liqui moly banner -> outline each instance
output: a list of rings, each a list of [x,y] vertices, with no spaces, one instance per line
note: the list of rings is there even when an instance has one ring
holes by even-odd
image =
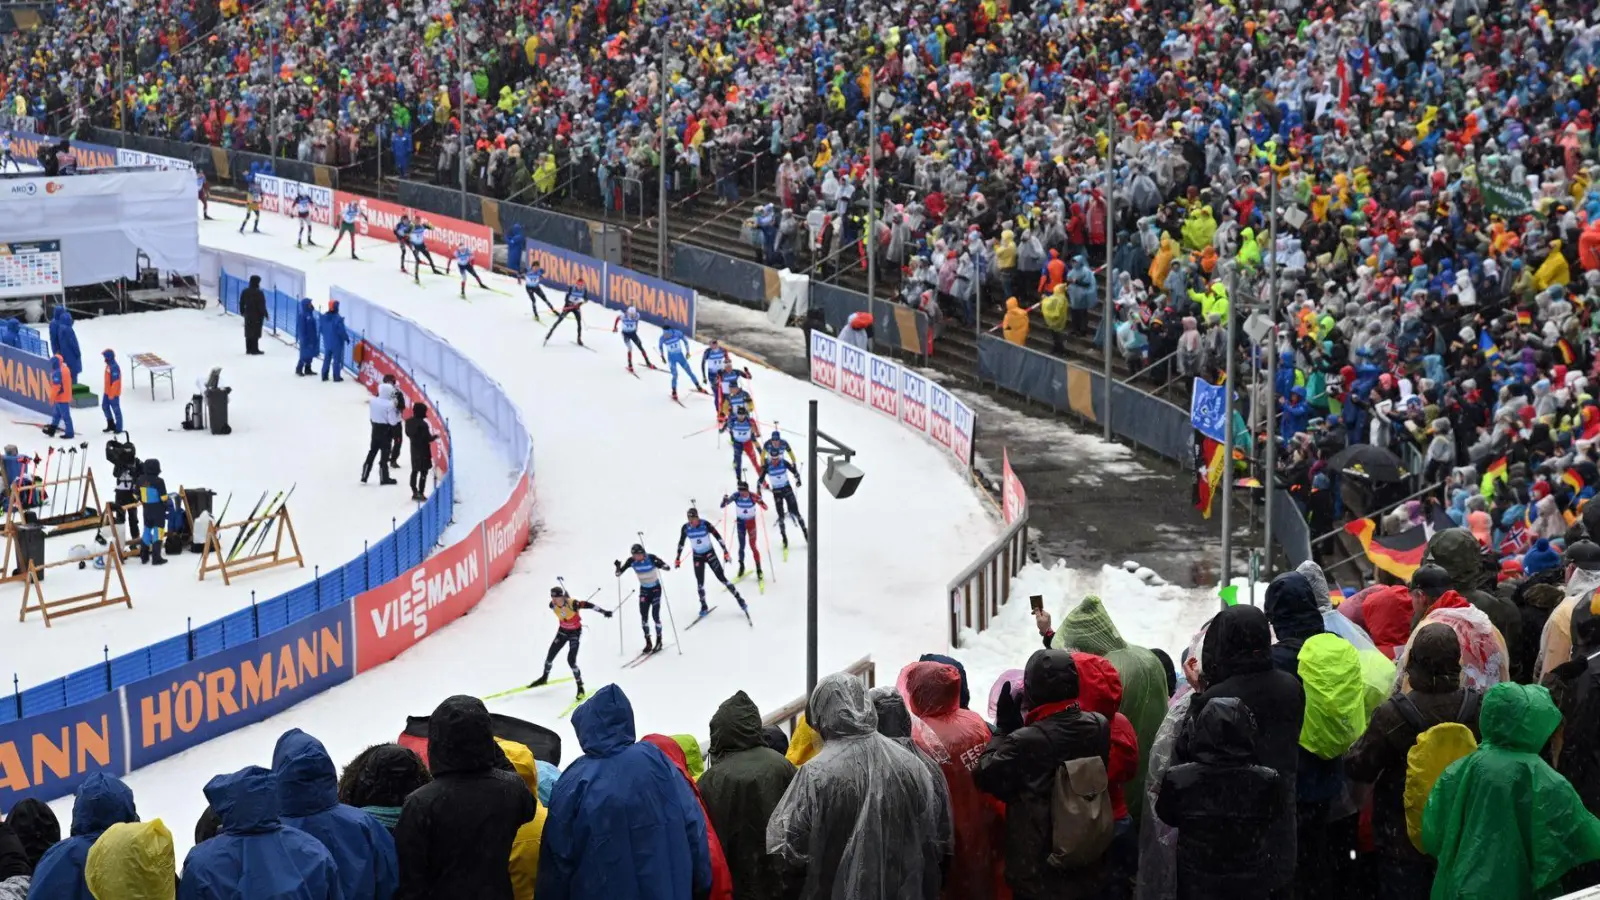
[[[964,468],[970,467],[971,462],[975,417],[969,406],[952,396],[951,400],[952,412],[952,439],[950,443],[950,449],[958,463]]]
[[[839,341],[819,330],[812,330],[811,335],[811,352],[810,367],[811,381],[830,390],[838,391],[839,375]]]
[[[899,418],[899,402],[900,366],[896,363],[873,354],[868,360],[869,383],[868,388],[868,405],[892,418]]]
[[[900,379],[900,419],[903,425],[919,432],[926,433],[928,426],[929,383],[927,379],[902,366],[899,371]]]
[[[431,463],[439,478],[449,470],[449,434],[436,409],[410,375],[383,351],[367,341],[360,341],[355,356],[360,362],[356,379],[374,395],[385,376],[394,375],[396,385],[406,400],[402,418],[410,418],[413,414],[413,407],[416,402],[428,403],[426,418],[433,432],[439,438],[430,444]]]
[[[839,342],[839,391],[842,395],[866,404],[868,397],[867,385],[868,373],[867,361],[870,354],[846,343]]]
[[[531,477],[525,474],[518,481],[511,495],[498,511],[485,520],[484,527],[490,585],[498,583],[510,573],[517,556],[527,545],[534,502]]]
[[[333,221],[333,191],[328,188],[299,182],[267,174],[257,174],[254,178],[261,195],[261,209],[265,212],[275,213],[290,218],[296,218],[296,200],[303,192],[311,202],[311,221],[329,227]]]
[[[936,384],[929,383],[930,410],[928,434],[936,443],[947,448],[953,447],[952,424],[954,398],[948,391]]]
[[[363,672],[390,660],[472,609],[485,595],[489,582],[483,529],[480,525],[451,547],[431,557],[394,580],[354,597],[358,671]]]

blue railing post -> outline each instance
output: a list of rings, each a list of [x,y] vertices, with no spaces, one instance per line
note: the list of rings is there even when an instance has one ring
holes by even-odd
[[[104,645],[103,649],[105,673],[106,688],[107,694],[114,690],[111,667],[109,656],[109,645]]]
[[[364,540],[363,560],[364,572],[364,589],[368,590],[372,589],[370,567],[371,563],[369,542]]]
[[[187,653],[187,660],[191,662],[195,659],[195,651],[194,638],[192,628],[192,617],[186,617]]]
[[[256,590],[251,590],[251,602],[253,626],[253,638],[259,638],[260,634],[259,619],[259,611],[256,598]]]
[[[20,692],[20,681],[18,675],[14,673],[13,678],[15,707],[17,720],[23,718],[23,713],[22,700]]]
[[[320,580],[320,570],[319,566],[314,566],[314,590],[317,610],[320,612],[322,608],[322,594]]]

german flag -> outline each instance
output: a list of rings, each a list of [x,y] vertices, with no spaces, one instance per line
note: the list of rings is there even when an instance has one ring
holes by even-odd
[[[1487,498],[1493,498],[1495,481],[1508,481],[1508,456],[1502,456],[1486,468],[1485,473],[1480,483],[1480,493]]]
[[[1563,360],[1563,364],[1570,366],[1576,361],[1577,355],[1572,346],[1565,338],[1558,340],[1556,348]]]
[[[1196,507],[1201,510],[1204,518],[1209,519],[1212,514],[1216,499],[1221,491],[1221,482],[1225,470],[1223,444],[1210,438],[1202,437],[1197,459],[1197,476]]]
[[[1516,321],[1519,326],[1528,326],[1532,325],[1533,319],[1533,315],[1531,310],[1524,308],[1519,308],[1516,312]]]
[[[1583,477],[1575,468],[1567,468],[1563,475],[1563,482],[1571,487],[1574,495],[1581,493],[1585,486],[1585,482]]]
[[[1345,524],[1345,530],[1359,540],[1369,560],[1379,569],[1408,583],[1415,570],[1422,564],[1426,550],[1428,538],[1426,527],[1418,525],[1396,535],[1377,537],[1375,524],[1372,519],[1360,519]]]

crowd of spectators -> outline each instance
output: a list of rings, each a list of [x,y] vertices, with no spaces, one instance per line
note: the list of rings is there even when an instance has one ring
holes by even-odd
[[[1372,443],[1419,457],[1431,482],[1459,466],[1528,462],[1524,485],[1557,484],[1600,430],[1587,390],[1600,285],[1600,185],[1595,185],[1595,53],[1600,34],[1579,4],[1524,1],[1490,9],[1476,0],[1440,4],[1031,2],[901,0],[869,6],[812,0],[771,8],[747,2],[448,3],[413,0],[133,3],[122,13],[81,0],[65,0],[41,27],[0,37],[0,108],[66,124],[120,124],[119,85],[131,131],[347,165],[381,146],[405,173],[420,142],[438,159],[433,172],[408,173],[453,184],[463,168],[471,190],[534,203],[554,195],[653,212],[662,155],[656,103],[665,71],[667,185],[676,202],[733,203],[761,186],[760,205],[739,212],[755,256],[829,276],[877,253],[881,285],[937,318],[970,324],[980,315],[1019,343],[1041,326],[1059,349],[1069,335],[1111,341],[1130,369],[1159,362],[1159,380],[1217,376],[1225,364],[1225,328],[1238,329],[1242,384],[1270,357],[1281,359],[1276,410],[1262,385],[1240,399],[1252,460],[1274,438],[1295,496],[1322,525],[1336,519],[1338,474],[1318,465],[1347,443]],[[1246,329],[1248,314],[1278,296],[1277,330]],[[1114,322],[1090,331],[1110,278]],[[866,238],[868,195],[879,198],[874,234]],[[1512,480],[1510,509],[1535,501]]]
[[[967,900],[1339,898],[1536,898],[1600,884],[1600,679],[1590,662],[1600,645],[1600,545],[1576,541],[1554,577],[1535,574],[1517,584],[1550,619],[1533,642],[1504,637],[1488,578],[1447,569],[1474,540],[1464,528],[1439,531],[1411,583],[1331,596],[1324,573],[1311,562],[1272,580],[1262,606],[1226,606],[1174,654],[1127,643],[1099,597],[1085,597],[1060,618],[1034,613],[1043,646],[979,695],[958,660],[932,653],[904,667],[895,684],[869,688],[853,674],[823,677],[789,732],[767,725],[747,694],[735,692],[711,716],[706,750],[692,734],[636,736],[634,709],[620,687],[609,684],[578,706],[571,720],[583,753],[563,769],[503,736],[480,699],[453,695],[433,711],[422,756],[399,744],[374,744],[339,771],[321,742],[296,728],[279,737],[268,767],[248,766],[205,783],[207,805],[180,868],[168,826],[143,817],[127,784],[95,772],[78,788],[66,837],[46,804],[21,801],[0,822],[0,898],[373,900],[471,897],[482,900]]]

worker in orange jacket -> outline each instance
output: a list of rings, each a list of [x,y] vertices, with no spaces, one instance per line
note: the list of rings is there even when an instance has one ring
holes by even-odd
[[[1064,282],[1067,268],[1065,262],[1061,260],[1057,249],[1052,248],[1049,252],[1049,260],[1039,282],[1039,293],[1042,297],[1052,292],[1056,286]]]
[[[120,399],[122,388],[120,368],[113,350],[107,349],[102,352],[105,363],[104,388],[102,400],[102,409],[106,419],[105,433],[114,433],[123,431],[123,419],[120,407]]]
[[[53,406],[51,423],[42,430],[48,436],[54,437],[57,431],[64,426],[63,438],[70,440],[74,437],[75,433],[70,411],[73,392],[73,382],[70,370],[61,354],[56,354],[51,372],[51,399]]]

